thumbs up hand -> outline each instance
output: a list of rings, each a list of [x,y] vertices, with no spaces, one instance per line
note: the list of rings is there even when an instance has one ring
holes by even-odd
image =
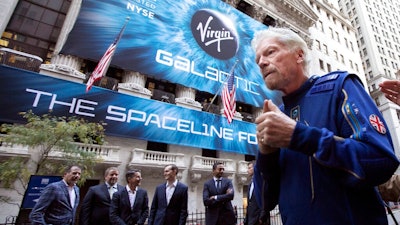
[[[259,144],[260,152],[264,154],[272,153],[282,147],[288,147],[293,133],[296,125],[296,122],[282,112],[280,110],[271,100],[265,100],[263,107],[263,113],[255,119],[257,133],[257,137]]]

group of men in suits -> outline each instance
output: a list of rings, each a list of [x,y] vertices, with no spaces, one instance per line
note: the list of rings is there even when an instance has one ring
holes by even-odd
[[[119,169],[115,167],[111,167],[106,170],[104,175],[105,183],[90,187],[82,203],[79,219],[80,225],[143,225],[148,218],[148,225],[185,225],[188,214],[187,210],[188,194],[188,187],[177,180],[178,168],[172,164],[164,167],[164,176],[167,182],[160,185],[156,188],[149,217],[148,195],[145,189],[140,188],[142,178],[139,170],[128,170],[125,175],[127,184],[125,187],[118,184]],[[67,168],[61,181],[50,184],[44,189],[37,203],[30,214],[30,218],[32,225],[43,225],[47,224],[58,225],[74,225],[76,212],[79,201],[79,188],[75,185],[80,178],[81,170],[79,166],[72,166]]]
[[[147,191],[139,187],[142,179],[140,170],[128,170],[125,175],[127,184],[125,187],[118,184],[119,169],[115,167],[111,167],[106,170],[104,175],[105,183],[90,187],[83,201],[79,217],[80,225],[93,225],[97,224],[108,225],[143,225],[147,219],[149,225],[185,225],[188,214],[188,186],[178,181],[178,167],[173,164],[164,167],[164,177],[167,182],[157,185],[149,212]],[[48,185],[43,191],[39,200],[30,214],[30,218],[33,225],[45,224],[62,225],[73,225],[77,207],[79,203],[79,190],[75,183],[80,179],[81,169],[77,166],[71,166],[64,172],[63,180]],[[213,178],[205,182],[203,190],[203,200],[206,210],[206,225],[234,225],[238,221],[231,203],[234,197],[234,190],[231,180],[223,177],[224,169],[224,163],[218,162],[213,165]],[[259,209],[253,203],[253,198],[249,198],[248,216],[245,221],[249,225],[265,223],[254,223],[250,221],[262,221],[258,216]],[[257,220],[252,219],[256,213]]]

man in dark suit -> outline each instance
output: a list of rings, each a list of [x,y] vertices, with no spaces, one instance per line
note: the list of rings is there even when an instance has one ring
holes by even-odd
[[[80,215],[80,225],[94,225],[94,224],[111,225],[110,220],[109,213],[111,202],[112,195],[116,192],[122,190],[124,187],[121,185],[117,184],[118,180],[119,172],[118,168],[114,167],[110,167],[106,169],[104,176],[105,183],[90,187],[87,193],[84,198],[81,208]]]
[[[148,224],[151,225],[185,225],[188,214],[187,206],[188,200],[188,186],[182,183],[177,180],[178,168],[176,165],[173,164],[165,166],[164,171],[164,176],[167,182],[160,185],[156,187],[155,193],[152,202]]]
[[[233,209],[231,202],[234,197],[234,191],[233,186],[231,180],[223,177],[224,168],[224,164],[220,162],[216,162],[213,166],[213,178],[205,182],[203,192],[203,202],[205,206],[206,210],[206,225],[232,225],[236,224],[236,216]]]
[[[254,194],[254,188],[253,184],[252,177],[254,173],[253,166],[254,168],[254,161],[248,164],[248,169],[247,171],[249,176],[251,180],[249,187],[249,189],[247,199],[247,205],[246,216],[244,221],[244,225],[270,225],[270,218],[269,211],[265,210],[264,210],[257,204],[255,195]]]
[[[149,212],[147,191],[139,187],[142,179],[140,170],[129,170],[126,174],[127,186],[120,191],[114,193],[110,209],[110,220],[112,225],[143,225],[148,217]]]
[[[46,186],[43,191],[38,201],[32,210],[29,217],[32,225],[44,225],[48,224],[59,225],[74,225],[74,222],[76,213],[76,209],[79,203],[79,189],[76,184],[80,178],[81,174],[81,168],[77,166],[69,166],[65,171],[62,180],[57,182],[52,183]]]

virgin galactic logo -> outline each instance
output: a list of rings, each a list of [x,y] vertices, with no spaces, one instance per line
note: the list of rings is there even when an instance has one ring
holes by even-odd
[[[227,17],[219,12],[208,9],[203,9],[198,11],[193,15],[191,23],[191,30],[194,37],[200,47],[208,54],[218,59],[226,60],[231,58],[236,55],[238,48],[238,35],[236,30],[231,20]]]

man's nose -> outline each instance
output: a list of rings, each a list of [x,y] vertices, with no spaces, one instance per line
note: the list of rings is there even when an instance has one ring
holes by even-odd
[[[264,67],[269,65],[269,60],[265,57],[261,56],[258,61],[257,63],[258,65],[261,69],[264,68]]]

